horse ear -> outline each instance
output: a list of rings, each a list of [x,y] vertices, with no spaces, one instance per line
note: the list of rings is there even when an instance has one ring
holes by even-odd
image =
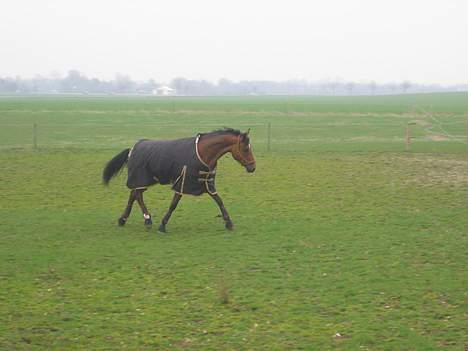
[[[246,131],[248,132],[242,133],[242,139],[245,140],[248,136],[250,132],[250,128]]]

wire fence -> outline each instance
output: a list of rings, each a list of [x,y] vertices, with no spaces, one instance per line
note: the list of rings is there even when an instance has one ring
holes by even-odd
[[[463,147],[468,146],[468,122],[460,121],[444,123],[434,116],[429,115],[425,120],[417,119],[409,121],[392,121],[376,124],[356,120],[340,123],[331,121],[327,123],[289,123],[285,120],[261,123],[238,124],[234,127],[244,130],[251,128],[252,142],[255,149],[262,152],[331,150],[372,151],[396,151],[428,148],[432,151],[443,150],[447,147],[454,148],[453,143]],[[17,123],[3,124],[1,130],[0,149],[39,149],[62,148],[95,149],[109,149],[132,146],[137,140],[144,138],[157,139],[170,139],[195,135],[200,132],[205,132],[221,127],[217,123],[143,123],[133,124],[128,122],[115,124],[95,123],[65,124],[61,123]]]

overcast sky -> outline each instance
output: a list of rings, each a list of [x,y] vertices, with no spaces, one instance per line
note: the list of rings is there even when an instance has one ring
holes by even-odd
[[[0,76],[32,77],[37,74],[48,75],[54,72],[64,75],[71,69],[76,69],[91,77],[111,80],[117,73],[128,74],[134,80],[154,79],[163,83],[180,76],[192,79],[204,79],[215,81],[223,77],[233,80],[275,80],[306,79],[311,81],[337,79],[357,81],[398,82],[409,80],[413,82],[449,84],[468,83],[468,0],[290,0],[286,1],[242,0],[163,0],[0,0]]]

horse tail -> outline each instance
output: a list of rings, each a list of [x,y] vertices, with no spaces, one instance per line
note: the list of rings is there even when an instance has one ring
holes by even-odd
[[[104,185],[108,185],[109,181],[120,171],[127,162],[128,161],[128,157],[130,150],[130,148],[126,148],[128,149],[125,149],[110,160],[105,167],[103,171],[102,177]]]

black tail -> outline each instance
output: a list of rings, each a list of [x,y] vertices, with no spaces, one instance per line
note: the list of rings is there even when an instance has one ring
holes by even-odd
[[[103,182],[107,186],[112,177],[113,177],[118,173],[127,162],[129,153],[131,148],[127,148],[110,160],[105,167],[103,171],[103,176],[102,174]]]

